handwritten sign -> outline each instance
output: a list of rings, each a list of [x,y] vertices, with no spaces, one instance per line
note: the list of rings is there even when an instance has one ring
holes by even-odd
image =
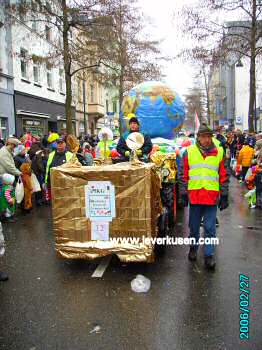
[[[115,189],[111,182],[107,181],[89,181],[85,188],[86,213],[87,218],[91,221],[96,221],[107,222],[112,221],[112,218],[115,217]]]

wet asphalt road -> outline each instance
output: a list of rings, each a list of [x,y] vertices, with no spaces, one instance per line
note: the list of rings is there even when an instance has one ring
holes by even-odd
[[[3,225],[7,243],[7,252],[0,265],[0,269],[9,273],[10,280],[0,284],[0,349],[15,350],[70,350],[103,349],[126,350],[137,349],[213,350],[262,349],[262,212],[257,210],[249,210],[243,195],[244,189],[232,178],[231,207],[219,215],[220,225],[217,232],[221,242],[217,249],[217,269],[215,273],[207,272],[203,266],[203,256],[201,250],[196,264],[188,263],[187,258],[188,248],[179,246],[167,248],[166,254],[153,264],[122,264],[114,258],[101,279],[90,278],[100,261],[89,262],[81,261],[64,261],[56,258],[52,233],[52,222],[49,208],[35,208],[32,214],[19,218],[18,223]],[[239,342],[239,272],[248,275],[251,281],[251,294],[250,341],[243,343]],[[151,279],[152,285],[150,291],[142,296],[131,291],[130,282],[139,272]],[[179,212],[176,228],[176,236],[187,236],[187,213]],[[97,326],[101,328],[98,333],[91,331]]]

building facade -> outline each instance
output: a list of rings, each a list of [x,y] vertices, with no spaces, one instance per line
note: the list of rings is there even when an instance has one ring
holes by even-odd
[[[119,103],[117,89],[113,87],[107,87],[98,80],[95,75],[100,73],[99,71],[95,72],[89,71],[83,71],[75,78],[74,89],[74,95],[76,110],[77,135],[80,136],[85,134],[85,123],[87,134],[97,135],[100,129],[105,126],[110,127],[113,131],[117,131],[119,122]]]
[[[222,65],[221,64],[217,67],[213,67],[210,77],[210,87],[209,91],[210,107],[211,119],[213,128],[216,129],[222,126],[229,128],[233,128],[235,119],[235,80],[236,68],[234,63],[230,63]]]
[[[15,122],[16,126],[16,134],[19,136],[30,130],[33,134],[42,135],[48,134],[49,131],[65,132],[66,126],[65,101],[65,82],[63,64],[61,57],[61,35],[54,27],[47,25],[48,22],[39,15],[35,17],[31,14],[9,13],[12,22],[11,29],[12,40],[11,47],[13,61]],[[73,122],[75,126],[75,106],[72,105]]]
[[[88,71],[83,71],[75,77],[74,84],[74,97],[76,109],[77,136],[80,136],[86,134],[97,134],[100,128],[97,120],[104,119],[105,115],[105,90],[104,85],[97,80],[94,75],[95,73]]]
[[[246,56],[237,51],[228,55],[227,62],[212,69],[210,81],[210,91],[211,111],[214,127],[224,126],[227,128],[237,128],[243,130],[248,130],[249,99],[250,93],[250,59]],[[262,59],[257,54],[256,61],[256,95],[254,107],[254,113],[255,117],[254,124],[255,131],[261,131],[262,113]],[[239,37],[246,41],[250,38],[251,32],[251,22],[247,21],[234,21],[225,23],[228,28],[227,33],[232,36],[236,36],[240,41]],[[262,29],[262,21],[257,21],[257,28]],[[258,40],[255,45],[261,46]]]
[[[248,130],[248,121],[249,99],[249,91],[250,81],[249,83],[250,75],[250,66],[249,68],[250,63],[248,59],[241,59],[241,67],[238,68],[238,73],[235,77],[235,102],[236,106],[235,117],[235,123],[236,127],[242,130]],[[262,130],[262,70],[261,59],[258,59],[256,66],[256,99],[254,107],[255,115],[255,120],[254,122],[256,131],[261,132]]]
[[[241,58],[241,60],[232,61],[214,68],[211,74],[210,83],[210,89],[209,93],[212,125],[216,129],[221,126],[232,129],[235,128],[239,129],[243,131],[248,129],[249,94],[250,64],[249,59],[245,58]],[[256,102],[253,110],[256,111],[255,129],[258,131],[262,131],[262,65],[258,62],[256,66]]]
[[[65,97],[65,82],[63,62],[62,37],[56,26],[49,23],[51,19],[39,11],[14,11],[10,10],[5,12],[11,26],[3,26],[4,20],[4,11],[0,12],[0,43],[6,50],[0,50],[0,130],[5,138],[7,134],[16,134],[20,136],[29,131],[36,135],[45,135],[51,131],[61,133],[65,132],[66,128]],[[72,110],[73,128],[77,136],[86,134],[97,134],[101,126],[101,119],[103,125],[110,124],[113,128],[119,113],[118,102],[114,95],[116,91],[109,91],[97,77],[99,71],[87,69],[85,72],[81,70],[72,77]],[[4,0],[12,5],[18,5],[25,2],[33,6],[38,6],[32,1]],[[71,40],[79,34],[74,30],[71,34]],[[49,0],[45,6],[53,6]],[[74,61],[73,69],[79,68]]]
[[[12,36],[11,25],[7,18],[6,14],[3,7],[0,7],[0,138],[6,139],[10,134],[15,134],[15,119],[13,98],[14,98],[13,71],[13,65],[11,52],[12,50]]]

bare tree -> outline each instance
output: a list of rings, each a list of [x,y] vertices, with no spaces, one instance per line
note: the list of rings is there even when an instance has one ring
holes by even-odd
[[[204,94],[202,89],[197,87],[193,87],[188,94],[184,95],[185,101],[185,105],[187,113],[187,119],[189,119],[193,121],[195,117],[195,113],[197,112],[200,122],[203,122],[205,118],[205,94]]]
[[[150,40],[145,33],[145,17],[137,6],[137,0],[113,0],[110,6],[110,14],[113,24],[113,32],[104,32],[98,36],[104,37],[104,41],[98,42],[98,48],[101,62],[106,68],[104,71],[104,79],[109,85],[112,84],[118,89],[119,95],[119,103],[121,108],[124,93],[136,84],[148,79],[160,80],[162,77],[160,62],[164,59],[160,56],[159,42]],[[108,41],[108,45],[103,44]]]
[[[22,3],[18,9],[21,13],[34,15],[28,21],[42,21],[56,28],[62,37],[61,45],[56,45],[55,49],[45,58],[50,62],[62,58],[64,67],[66,87],[66,100],[65,104],[67,127],[67,133],[72,133],[72,76],[83,70],[95,68],[93,72],[97,72],[97,68],[103,66],[99,74],[94,74],[97,80],[101,80],[105,83],[117,87],[119,94],[119,102],[121,107],[124,92],[136,83],[140,82],[146,79],[158,79],[162,77],[160,67],[158,63],[161,58],[158,42],[149,40],[144,34],[144,18],[138,7],[137,0],[54,0],[49,4],[42,0],[33,0],[33,6]]]
[[[248,57],[250,60],[250,76],[249,111],[249,131],[254,131],[254,110],[256,91],[256,62],[257,56],[261,54],[262,50],[261,42],[262,30],[261,20],[262,12],[262,5],[260,1],[254,0],[199,0],[198,4],[194,4],[194,6],[185,6],[182,15],[184,19],[184,30],[189,33],[196,43],[196,46],[201,46],[212,54],[216,50],[216,57],[223,61],[229,58],[237,60],[242,57]],[[225,20],[227,18],[234,19],[230,22]],[[221,23],[218,18],[223,19]]]

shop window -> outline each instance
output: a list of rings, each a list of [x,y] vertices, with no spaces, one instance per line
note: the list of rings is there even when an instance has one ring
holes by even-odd
[[[44,134],[44,122],[43,120],[31,119],[23,119],[23,132],[29,131],[33,134],[31,135],[39,136],[43,136]]]
[[[21,74],[22,78],[27,79],[28,79],[28,66],[27,57],[28,51],[22,48],[20,50],[20,58]]]
[[[6,140],[8,136],[7,133],[7,119],[5,118],[0,118],[0,138],[5,140],[5,138]]]

